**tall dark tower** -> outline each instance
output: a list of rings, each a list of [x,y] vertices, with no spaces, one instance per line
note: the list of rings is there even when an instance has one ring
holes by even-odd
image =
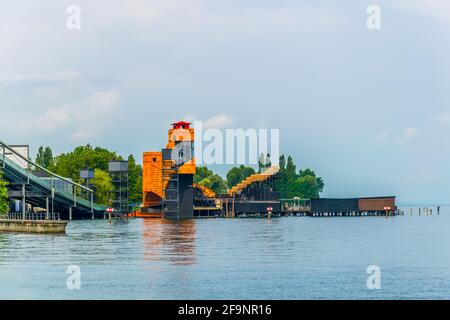
[[[163,192],[162,201],[163,217],[170,219],[184,219],[193,217],[193,179],[196,169],[194,154],[194,129],[190,127],[190,123],[184,122],[172,123],[172,127],[169,131],[168,143],[165,149],[162,150],[162,182]]]
[[[95,173],[94,175],[94,170],[90,168],[88,168],[80,170],[80,178],[82,181],[82,185],[93,190],[94,190],[94,186],[92,183],[92,179],[94,179]],[[81,196],[89,200],[89,192],[88,192],[85,190],[81,190]]]
[[[129,180],[128,161],[113,161],[115,160],[109,162],[109,172],[113,186],[113,189],[110,196],[112,208],[114,208],[114,214],[123,215],[128,214],[129,210]]]

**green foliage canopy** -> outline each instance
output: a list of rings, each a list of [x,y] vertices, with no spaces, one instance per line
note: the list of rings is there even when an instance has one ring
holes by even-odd
[[[206,167],[197,167],[196,169],[196,173],[193,178],[194,183],[199,183],[204,179],[214,174],[214,172],[210,170]]]
[[[88,168],[99,169],[105,172],[108,172],[108,163],[112,160],[124,160],[119,155],[104,148],[96,147],[94,148],[88,144],[89,145],[76,147],[72,152],[61,154],[54,159],[54,164],[50,170],[57,174],[71,179],[75,181],[80,182],[79,174],[80,170]]]
[[[106,188],[104,183],[105,181],[105,174],[108,174],[108,165],[110,160],[124,160],[121,156],[104,148],[96,147],[95,148],[89,145],[76,147],[73,151],[61,154],[57,157],[53,157],[53,151],[48,147],[40,147],[36,159],[36,163],[59,175],[69,178],[76,182],[81,183],[80,174],[80,170],[89,168],[94,170],[97,176],[97,169],[101,171],[98,178],[94,180],[100,185],[100,189],[95,190],[95,198],[102,204],[106,204],[109,192],[112,188]],[[131,154],[128,158],[129,174],[129,199],[131,203],[142,203],[142,166],[137,163],[134,157]]]
[[[47,169],[51,169],[53,167],[54,161],[52,149],[49,147],[45,147],[45,149],[42,145],[38,150],[38,153],[36,159],[36,163],[41,166]]]
[[[194,176],[194,182],[204,186],[211,189],[217,194],[226,193],[227,189],[226,184],[223,178],[219,175],[210,170],[206,167],[197,167],[196,172]]]
[[[255,170],[251,167],[245,167],[244,165],[240,165],[242,166],[232,168],[226,175],[227,179],[227,184],[229,188],[231,188],[247,178],[248,177],[253,174],[255,174]]]
[[[9,211],[9,204],[8,200],[7,187],[8,183],[3,179],[3,172],[0,168],[0,213],[8,213]]]
[[[280,155],[280,178],[275,184],[275,189],[280,192],[282,198],[292,198],[297,197],[305,199],[319,198],[320,194],[323,190],[325,185],[323,179],[317,176],[313,170],[309,169],[300,170],[296,173],[296,166],[291,156],[288,156],[287,161],[284,155]]]
[[[136,163],[136,161],[132,154],[128,157],[129,179],[129,203],[142,203],[143,196],[142,189],[142,179],[143,173],[142,166]]]
[[[94,177],[92,180],[92,184],[94,185],[95,193],[95,202],[99,204],[109,205],[109,195],[113,188],[111,178],[108,172],[102,170],[97,168],[94,172],[95,172]]]

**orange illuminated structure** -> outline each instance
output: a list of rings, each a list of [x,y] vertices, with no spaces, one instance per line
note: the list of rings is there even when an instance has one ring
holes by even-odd
[[[162,152],[145,152],[143,156],[143,201],[144,207],[151,207],[156,206],[161,204],[162,194]]]
[[[194,183],[193,186],[196,189],[200,190],[205,197],[211,199],[212,199],[216,198],[216,194],[214,191],[207,187],[197,183]]]
[[[159,152],[144,152],[143,157],[143,205],[140,211],[134,214],[137,217],[155,217],[163,215],[168,218],[188,218],[192,216],[193,204],[192,190],[193,184],[193,179],[196,169],[194,154],[194,129],[190,127],[190,123],[182,122],[172,123],[172,128],[168,132],[168,142],[166,148]]]
[[[168,143],[163,152],[171,153],[170,159],[164,156],[163,167],[169,167],[176,165],[178,174],[190,174],[194,175],[196,171],[195,159],[193,154],[194,152],[194,141],[195,137],[193,128],[190,128],[190,123],[181,121],[172,124],[173,127],[168,132]]]
[[[268,180],[276,175],[279,171],[279,167],[277,166],[271,166],[271,167],[260,173],[256,173],[248,177],[229,190],[228,193],[231,196],[235,196],[235,195],[240,193],[253,183],[260,183]]]

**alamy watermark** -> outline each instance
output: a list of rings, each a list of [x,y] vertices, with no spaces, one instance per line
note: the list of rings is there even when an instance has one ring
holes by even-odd
[[[381,28],[381,9],[379,6],[375,5],[371,5],[367,8],[366,13],[369,15],[366,22],[366,25],[369,30],[380,30]]]
[[[370,290],[377,290],[381,289],[381,270],[379,266],[375,265],[372,265],[368,266],[366,271],[369,276],[366,282],[367,288]]]
[[[72,290],[80,290],[81,288],[81,269],[80,267],[75,265],[70,265],[72,266],[68,266],[66,272],[68,276],[66,282],[67,289]]]
[[[192,145],[189,129],[182,129],[174,130],[173,135],[177,135],[173,139],[179,141],[186,141],[186,143],[178,143],[172,151],[172,159],[178,159],[184,163],[192,158],[191,150],[194,150],[195,157],[197,165],[212,165],[216,164],[223,165],[256,165],[259,163],[275,165],[279,165],[280,147],[280,129],[260,129],[250,128],[244,129],[240,128],[234,129],[229,128],[225,129],[209,128],[205,129],[202,121],[194,121],[195,140]]]
[[[66,12],[68,16],[66,22],[67,29],[72,30],[80,30],[81,28],[81,9],[79,6],[75,5],[70,5],[69,7],[68,5]]]

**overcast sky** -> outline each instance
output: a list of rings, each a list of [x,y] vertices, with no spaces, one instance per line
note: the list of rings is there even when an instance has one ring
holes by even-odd
[[[175,120],[205,120],[220,128],[280,128],[281,153],[292,154],[300,168],[311,167],[324,178],[326,185],[324,196],[398,195],[400,202],[450,202],[450,2],[445,0],[336,1],[190,0],[82,0],[60,1],[1,0],[0,8],[0,139],[10,144],[30,144],[34,155],[39,145],[50,145],[56,153],[69,151],[76,145],[89,143],[109,148],[124,155],[133,154],[140,159],[143,151],[157,150],[165,145],[168,124]],[[67,7],[73,3],[81,8],[81,30],[70,30],[66,28]],[[381,30],[368,30],[366,8],[373,3],[381,7]]]

